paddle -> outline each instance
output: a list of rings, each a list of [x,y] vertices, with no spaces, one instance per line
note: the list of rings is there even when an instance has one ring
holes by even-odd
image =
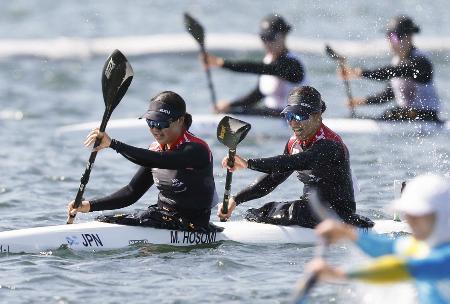
[[[396,200],[400,198],[406,185],[406,181],[396,180],[394,180],[394,197]],[[394,211],[393,218],[393,220],[399,222],[401,221],[400,216],[397,211]]]
[[[341,221],[338,216],[334,213],[329,205],[319,200],[316,190],[309,195],[309,203],[311,207],[314,212],[319,218],[322,221],[326,219],[333,219]],[[306,299],[308,294],[316,284],[318,282],[318,278],[317,274],[310,274],[299,283],[297,290],[295,294],[295,299],[294,303],[298,304],[302,304],[306,303]],[[328,245],[326,242],[322,241],[316,250],[315,256],[318,258],[322,258],[325,254]]]
[[[184,22],[186,30],[189,32],[198,43],[200,47],[200,51],[204,59],[205,64],[207,64],[205,44],[204,37],[205,39],[204,30],[200,23],[187,13],[184,13]],[[214,107],[216,106],[216,96],[215,91],[212,80],[210,69],[206,68],[205,70],[209,89],[211,97],[211,101]]]
[[[104,132],[107,124],[113,111],[125,94],[133,78],[133,71],[131,66],[124,55],[119,50],[115,50],[107,59],[103,68],[102,75],[102,85],[103,97],[105,105],[105,109],[100,127],[100,132]],[[80,206],[85,188],[89,180],[90,174],[91,171],[96,158],[97,152],[91,152],[85,171],[82,176],[80,185],[75,199],[74,206],[76,209]],[[76,215],[71,215],[67,220],[67,224],[72,224]],[[101,140],[97,139],[94,145],[94,148],[100,144]]]
[[[217,129],[217,137],[220,142],[229,148],[228,155],[228,160],[227,164],[230,168],[234,166],[234,160],[236,152],[236,148],[239,143],[244,139],[251,128],[251,125],[243,121],[226,116],[219,122]],[[232,176],[232,172],[227,169],[227,174],[226,178],[225,191],[223,201],[222,213],[226,214],[228,211],[228,205],[231,189]],[[221,219],[222,223],[226,221],[226,219]]]
[[[333,50],[329,45],[325,45],[325,51],[328,56],[334,60],[337,61],[339,68],[343,69],[344,66],[346,62],[346,58],[341,55],[340,55]],[[344,79],[343,81],[347,97],[350,102],[353,99],[350,84],[348,80]],[[356,115],[354,107],[351,107],[350,112],[350,117],[355,119]]]

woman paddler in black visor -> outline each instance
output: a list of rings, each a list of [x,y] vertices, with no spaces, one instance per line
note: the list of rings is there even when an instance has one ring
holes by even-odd
[[[318,224],[319,220],[309,207],[308,197],[312,189],[317,189],[320,199],[329,203],[334,210],[345,222],[362,227],[369,227],[374,224],[369,219],[355,214],[356,206],[355,202],[349,152],[341,137],[322,123],[322,113],[326,108],[320,94],[315,88],[308,86],[293,88],[288,97],[288,104],[281,113],[285,117],[293,131],[293,135],[286,143],[283,154],[272,157],[249,159],[236,155],[234,167],[229,170],[248,169],[265,173],[256,181],[242,190],[235,196],[230,199],[227,215],[222,213],[222,205],[218,205],[218,217],[223,218],[229,218],[236,206],[247,201],[263,197],[271,192],[288,178],[292,173],[296,172],[298,178],[304,185],[302,195],[292,194],[296,198],[292,201],[280,202],[270,202],[257,209],[249,209],[246,216],[247,220],[282,225],[296,225],[312,228]],[[227,166],[227,156],[222,162],[223,166]]]
[[[218,202],[213,173],[213,158],[209,147],[206,142],[192,134],[188,130],[192,122],[192,116],[186,112],[186,104],[182,97],[172,91],[165,91],[152,98],[147,112],[140,118],[145,119],[155,140],[148,149],[134,147],[110,138],[107,133],[102,133],[97,129],[91,130],[84,144],[91,147],[97,138],[102,138],[101,144],[96,148],[97,152],[105,148],[110,148],[121,154],[127,159],[140,167],[128,185],[110,195],[96,199],[83,201],[79,208],[73,209],[73,202],[69,203],[68,212],[73,215],[79,212],[88,212],[117,209],[127,207],[139,200],[150,187],[155,184],[159,191],[157,205],[152,205],[145,211],[119,219],[124,223],[135,225],[157,226],[161,228],[184,229],[200,229],[208,227],[211,210]]]

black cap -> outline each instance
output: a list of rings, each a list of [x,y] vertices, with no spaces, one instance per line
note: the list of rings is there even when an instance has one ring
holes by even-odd
[[[410,17],[402,15],[401,15],[393,18],[392,18],[388,24],[386,34],[389,34],[394,33],[398,35],[400,37],[413,33],[418,33],[420,32],[420,28],[416,25]]]
[[[154,97],[150,101],[149,108],[139,119],[143,118],[152,120],[161,121],[175,120],[186,114],[186,106],[185,102],[182,97],[175,93],[171,91],[164,91]]]
[[[287,23],[285,21],[280,15],[276,14],[271,14],[262,19],[261,23],[260,24],[260,36],[263,40],[265,39],[272,40],[278,32],[279,33],[287,33],[291,30],[291,26]]]
[[[301,115],[309,115],[315,113],[320,113],[325,111],[326,107],[324,102],[321,97],[321,94],[313,87],[309,86],[295,87],[289,94],[288,99],[288,104],[285,108],[280,114],[284,114],[288,112],[292,112]]]

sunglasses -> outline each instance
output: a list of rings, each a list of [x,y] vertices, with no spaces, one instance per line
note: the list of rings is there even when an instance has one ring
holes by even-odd
[[[309,119],[310,115],[307,114],[301,115],[291,112],[286,112],[285,114],[284,112],[285,119],[289,122],[294,121],[292,120],[299,121],[304,121]]]
[[[400,38],[397,33],[391,32],[393,33],[389,33],[387,36],[388,39],[393,43],[398,43],[400,42]]]
[[[146,121],[150,129],[156,128],[156,129],[160,130],[164,129],[169,128],[169,127],[172,122],[172,120],[164,121],[158,121],[154,120],[146,119]]]

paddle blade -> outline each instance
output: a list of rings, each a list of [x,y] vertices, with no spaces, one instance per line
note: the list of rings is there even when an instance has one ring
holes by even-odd
[[[200,23],[187,13],[185,13],[184,16],[184,22],[186,30],[189,32],[200,45],[200,46],[204,47],[204,30]]]
[[[114,109],[119,103],[125,94],[133,78],[134,73],[130,64],[126,58],[119,50],[115,50],[107,59],[103,68],[102,75],[102,88],[105,105],[108,113],[112,113]]]
[[[251,126],[249,123],[233,118],[229,116],[225,116],[219,123],[217,129],[217,136],[218,140],[230,149],[235,150],[238,144],[244,139],[251,128]]]
[[[333,50],[329,45],[326,45],[325,47],[325,51],[328,56],[333,59],[338,61],[342,61],[342,62],[346,60],[346,58],[344,56],[340,55]]]

